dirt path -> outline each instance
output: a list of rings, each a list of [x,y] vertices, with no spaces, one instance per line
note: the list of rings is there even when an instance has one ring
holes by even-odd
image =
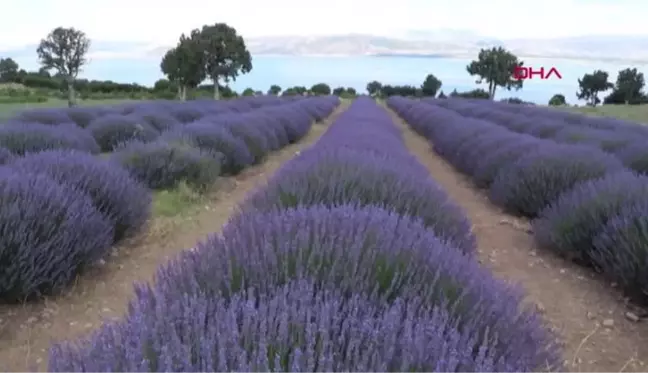
[[[326,129],[348,105],[343,103],[323,124],[315,124],[309,134],[299,142],[270,155],[266,161],[243,172],[235,178],[225,180],[222,190],[212,195],[203,207],[182,218],[166,218],[154,219],[148,235],[142,238],[138,244],[120,248],[116,254],[101,268],[80,278],[75,287],[65,296],[49,299],[43,303],[14,307],[0,307],[0,371],[15,371],[46,370],[47,351],[51,340],[72,338],[90,331],[100,325],[103,319],[122,316],[132,295],[132,282],[137,281],[148,281],[152,278],[157,267],[169,258],[184,249],[189,248],[210,233],[220,230],[232,211],[252,189],[262,183],[284,163],[294,157],[297,151],[316,142]]]
[[[629,321],[626,315],[627,310],[620,296],[612,289],[589,272],[554,256],[549,252],[537,250],[531,235],[528,221],[508,216],[490,203],[483,192],[477,190],[466,177],[458,173],[440,157],[433,152],[427,140],[410,130],[394,113],[390,112],[402,128],[405,142],[410,150],[428,169],[433,177],[466,211],[478,240],[480,262],[492,269],[497,276],[522,285],[528,294],[528,301],[536,303],[553,329],[561,335],[565,348],[566,369],[573,371],[647,371],[644,365],[648,360],[648,323]]]

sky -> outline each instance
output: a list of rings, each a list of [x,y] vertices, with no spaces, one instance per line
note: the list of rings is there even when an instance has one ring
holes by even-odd
[[[2,8],[3,18],[0,24],[0,51],[37,43],[56,26],[81,28],[92,40],[123,42],[142,42],[154,45],[173,45],[181,33],[206,24],[224,22],[236,28],[239,33],[246,37],[289,35],[320,35],[362,33],[389,36],[408,30],[461,29],[500,39],[518,38],[547,38],[586,35],[648,35],[648,1],[643,0],[387,0],[198,0],[168,1],[162,0],[26,0],[22,1],[7,1]]]

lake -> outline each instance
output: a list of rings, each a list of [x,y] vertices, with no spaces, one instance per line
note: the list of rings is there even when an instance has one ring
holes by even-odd
[[[464,58],[373,57],[356,56],[351,57],[310,56],[254,56],[252,72],[237,79],[231,86],[239,92],[248,87],[265,92],[273,83],[285,88],[297,85],[311,86],[316,83],[325,82],[333,88],[338,86],[351,87],[363,93],[367,83],[373,80],[395,85],[403,84],[420,85],[428,73],[432,73],[443,82],[442,90],[448,94],[454,89],[465,91],[480,87],[475,83],[476,78],[468,75],[465,67],[471,60]],[[523,90],[509,92],[501,89],[497,90],[497,98],[516,97],[537,103],[546,104],[553,95],[559,93],[564,94],[570,104],[577,103],[578,79],[596,69],[601,69],[610,73],[610,80],[614,83],[618,71],[627,67],[635,67],[648,74],[648,65],[632,65],[619,63],[572,60],[525,58],[525,66],[530,66],[536,69],[544,67],[546,71],[553,66],[562,74],[562,80],[554,77],[544,80],[537,78],[525,81]],[[92,60],[82,75],[84,78],[110,80],[151,85],[162,76],[159,70],[159,60],[151,59],[123,60]],[[486,89],[487,85],[483,84],[479,86]]]

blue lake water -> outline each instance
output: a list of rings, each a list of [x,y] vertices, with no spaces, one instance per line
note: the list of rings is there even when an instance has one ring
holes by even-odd
[[[310,86],[323,81],[334,87],[339,86],[352,87],[364,93],[367,82],[377,80],[386,84],[403,84],[420,85],[427,74],[432,73],[443,82],[442,90],[447,93],[455,89],[463,91],[479,87],[487,89],[485,84],[479,85],[475,83],[476,78],[468,75],[466,67],[470,59],[450,58],[363,57],[293,56],[255,56],[253,62],[252,72],[237,79],[231,86],[239,92],[248,87],[265,92],[273,83],[285,88],[297,85]],[[546,80],[536,78],[525,81],[523,90],[515,91],[497,90],[497,98],[516,97],[529,101],[546,104],[552,95],[559,93],[564,94],[570,104],[577,103],[578,79],[598,68],[609,72],[611,81],[614,81],[619,70],[629,67],[635,67],[648,74],[648,65],[635,65],[606,62],[548,59],[524,59],[525,66],[530,66],[536,69],[544,66],[547,71],[551,67],[556,67],[562,75],[562,79],[553,78]],[[91,79],[107,79],[151,85],[163,75],[159,72],[159,61],[154,59],[146,60],[92,60],[82,75]]]

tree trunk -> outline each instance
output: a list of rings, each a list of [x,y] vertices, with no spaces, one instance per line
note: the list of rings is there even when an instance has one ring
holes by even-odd
[[[73,81],[70,79],[69,78],[67,82],[68,88],[68,107],[72,107],[75,106],[75,91]]]
[[[182,85],[181,88],[181,98],[180,96],[181,101],[186,101],[187,97],[187,87],[186,85]]]
[[[219,100],[220,99],[220,95],[219,88],[218,79],[214,79],[214,98],[215,100]]]
[[[180,84],[178,84],[177,87],[177,98],[180,100],[182,100],[183,96],[183,86]]]

